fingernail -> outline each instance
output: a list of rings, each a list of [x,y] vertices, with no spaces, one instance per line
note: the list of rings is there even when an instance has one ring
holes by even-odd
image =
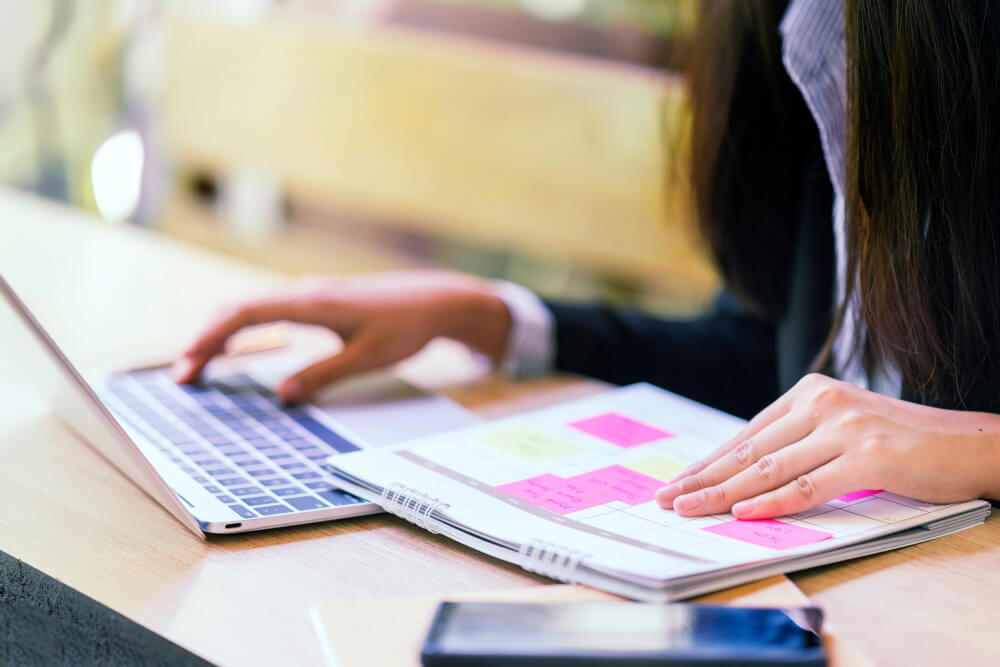
[[[294,403],[303,400],[304,396],[304,390],[299,380],[291,378],[284,381],[279,387],[277,392],[280,398],[286,403]]]
[[[182,358],[175,362],[171,370],[171,375],[176,382],[187,382],[193,368],[193,364],[189,358]]]
[[[742,501],[736,504],[732,508],[732,514],[738,518],[753,513],[756,503],[754,499],[750,499],[748,500]]]
[[[704,498],[704,494],[700,492],[689,494],[677,498],[674,502],[675,508],[686,511],[695,509],[702,505]]]

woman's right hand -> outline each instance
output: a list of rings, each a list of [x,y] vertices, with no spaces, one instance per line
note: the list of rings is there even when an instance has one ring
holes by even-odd
[[[460,341],[499,362],[504,352],[511,325],[510,315],[505,304],[494,292],[489,283],[467,275],[442,271],[415,271],[344,278],[309,279],[299,282],[287,291],[238,305],[206,329],[174,365],[174,377],[180,383],[194,382],[210,360],[223,351],[227,339],[244,327],[283,320],[327,327],[343,339],[344,347],[339,353],[307,367],[283,380],[277,388],[278,397],[287,402],[302,401],[327,385],[351,375],[389,365],[413,355],[435,337],[447,337]]]

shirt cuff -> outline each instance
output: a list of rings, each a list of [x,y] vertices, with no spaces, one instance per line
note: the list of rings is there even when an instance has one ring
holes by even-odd
[[[505,281],[494,281],[495,294],[506,304],[511,317],[511,328],[504,357],[499,367],[500,372],[511,377],[526,377],[544,374],[552,369],[554,354],[554,322],[552,313],[537,295],[526,287]]]

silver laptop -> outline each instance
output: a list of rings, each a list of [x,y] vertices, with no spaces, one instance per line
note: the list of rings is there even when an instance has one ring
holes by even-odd
[[[321,465],[327,457],[373,446],[349,426],[331,417],[329,411],[310,404],[285,408],[272,393],[248,374],[237,374],[194,385],[177,385],[163,368],[115,373],[88,382],[74,367],[7,282],[0,275],[0,294],[21,324],[30,377],[25,379],[45,398],[58,417],[196,534],[242,532],[377,513],[381,508],[334,487]],[[467,423],[472,418],[459,407],[450,421]]]

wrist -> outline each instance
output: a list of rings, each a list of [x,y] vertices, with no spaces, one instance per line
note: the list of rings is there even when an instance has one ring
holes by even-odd
[[[441,321],[444,328],[443,335],[458,341],[491,358],[495,364],[499,364],[505,355],[512,324],[511,315],[504,301],[486,284],[478,282],[474,285],[456,290],[447,296]]]
[[[973,453],[972,459],[975,463],[973,474],[980,476],[978,486],[979,490],[978,496],[994,500],[1000,500],[1000,416],[992,414],[985,414],[979,413],[975,421],[979,425],[974,427],[976,431],[971,436],[971,443],[966,443],[965,449]]]

